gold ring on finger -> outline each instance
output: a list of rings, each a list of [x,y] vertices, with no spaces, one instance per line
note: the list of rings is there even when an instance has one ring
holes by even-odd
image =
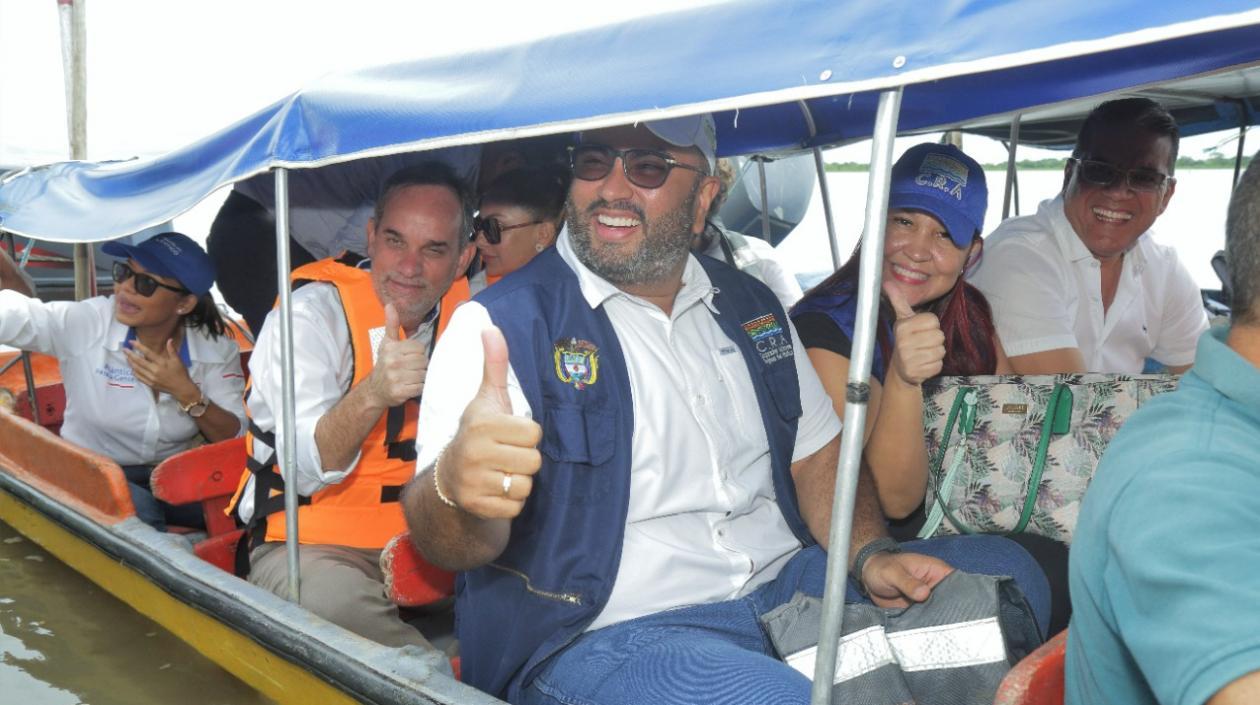
[[[502,491],[504,497],[509,497],[511,491],[513,479],[513,474],[505,472],[502,481]]]

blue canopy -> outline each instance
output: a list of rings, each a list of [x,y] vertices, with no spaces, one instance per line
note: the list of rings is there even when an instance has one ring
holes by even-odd
[[[708,111],[716,113],[722,154],[782,151],[842,143],[870,136],[878,92],[905,85],[898,129],[914,132],[966,125],[1128,89],[1250,68],[1260,63],[1260,13],[1251,1],[1221,0],[1194,3],[1141,0],[957,0],[943,3],[740,0],[627,22],[499,49],[392,65],[330,76],[195,144],[154,159],[93,163],[62,163],[21,172],[0,184],[0,229],[49,240],[88,241],[117,237],[174,218],[220,187],[276,167],[309,168],[366,157],[582,129]],[[1211,106],[1214,94],[1193,98]],[[1240,103],[1248,120],[1254,113],[1248,103]]]

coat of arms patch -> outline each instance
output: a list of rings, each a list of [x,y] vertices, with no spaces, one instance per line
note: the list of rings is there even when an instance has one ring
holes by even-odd
[[[597,381],[599,363],[597,346],[588,341],[574,338],[557,340],[554,345],[555,370],[558,378],[564,383],[572,385],[576,390],[581,390]]]

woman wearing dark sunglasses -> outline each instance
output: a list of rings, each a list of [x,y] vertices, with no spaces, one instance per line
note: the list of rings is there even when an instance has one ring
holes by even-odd
[[[0,343],[58,357],[67,400],[61,434],[65,439],[109,457],[124,468],[139,518],[161,530],[167,522],[199,527],[203,522],[199,506],[172,507],[158,503],[148,491],[149,476],[156,463],[191,446],[199,436],[210,443],[238,436],[244,420],[243,380],[237,344],[224,333],[226,327],[209,292],[214,279],[214,268],[202,247],[183,234],[165,232],[137,245],[106,243],[104,252],[120,259],[113,265],[114,295],[77,302],[45,302],[26,296],[5,273],[13,270],[11,260],[0,268]]]
[[[484,265],[487,285],[524,265],[555,242],[560,230],[568,184],[568,171],[560,168],[516,169],[497,178],[481,196],[478,215],[474,221],[474,240]]]

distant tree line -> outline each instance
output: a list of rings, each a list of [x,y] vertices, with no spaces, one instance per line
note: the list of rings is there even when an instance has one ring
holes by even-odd
[[[1235,162],[1234,158],[1213,150],[1203,159],[1186,156],[1179,156],[1176,169],[1232,169]],[[1050,158],[1031,160],[1017,160],[1018,170],[1062,170],[1067,156],[1061,158]],[[864,163],[852,162],[827,163],[825,169],[829,172],[868,172],[868,165]],[[996,162],[983,165],[986,170],[1004,171],[1007,166],[1005,162]],[[1245,157],[1242,165],[1245,169],[1250,162],[1250,157]]]

